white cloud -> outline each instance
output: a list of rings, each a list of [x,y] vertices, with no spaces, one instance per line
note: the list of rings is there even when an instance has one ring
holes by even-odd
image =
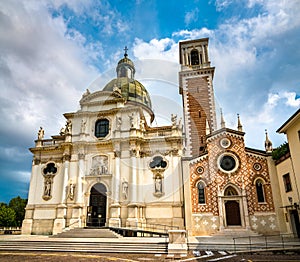
[[[136,38],[133,45],[133,52],[134,56],[140,59],[155,59],[173,61],[177,61],[178,51],[178,47],[177,43],[173,40],[169,38],[159,39],[161,40],[155,39],[153,39],[148,43],[140,39]]]
[[[44,126],[48,134],[57,133],[61,127],[57,126],[64,112],[76,109],[76,104],[90,79],[94,78],[98,71],[89,63],[97,58],[97,54],[101,53],[101,45],[97,44],[84,46],[85,39],[79,32],[74,31],[66,38],[68,30],[63,20],[59,17],[53,18],[49,12],[46,5],[39,2],[26,1],[22,2],[10,1],[0,4],[0,19],[4,22],[0,24],[0,48],[2,52],[0,59],[0,70],[2,91],[0,95],[2,117],[0,121],[2,131],[17,135],[15,131],[22,127],[23,132],[18,136],[31,137],[40,125]]]
[[[186,13],[185,16],[185,25],[188,25],[192,23],[192,22],[196,22],[198,20],[199,10],[197,7],[195,8],[191,11]]]

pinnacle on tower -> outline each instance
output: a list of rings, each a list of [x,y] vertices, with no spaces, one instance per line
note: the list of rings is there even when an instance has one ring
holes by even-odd
[[[225,121],[223,115],[222,108],[220,109],[221,117],[221,128],[225,128]]]
[[[238,126],[237,127],[238,131],[242,131],[241,132],[243,131],[242,124],[241,123],[239,114],[237,114],[238,120]]]
[[[268,137],[268,133],[266,128],[265,130],[266,137],[265,140],[265,149],[267,153],[271,153],[273,149],[272,147],[272,143]]]
[[[207,118],[206,121],[206,135],[209,135],[210,133],[210,129],[209,124]]]

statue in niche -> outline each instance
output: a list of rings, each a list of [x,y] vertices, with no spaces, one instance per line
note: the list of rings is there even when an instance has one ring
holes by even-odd
[[[44,137],[44,130],[41,126],[38,132],[38,140],[42,140]]]
[[[158,178],[155,178],[155,193],[162,193],[162,179],[160,177],[156,177]]]
[[[122,194],[125,200],[128,198],[128,183],[126,179],[124,178],[123,177],[122,188]]]
[[[135,115],[133,112],[130,116],[129,114],[130,123],[130,127],[133,128],[134,127]]]
[[[81,124],[81,133],[84,134],[86,129],[86,121],[82,119]]]
[[[121,129],[122,119],[121,117],[116,117],[116,129],[119,130]]]
[[[44,187],[44,196],[47,197],[51,197],[51,185],[52,187],[51,182],[51,181],[49,178],[45,180]]]
[[[69,197],[71,201],[72,200],[74,199],[75,186],[72,181],[69,186],[68,199]]]

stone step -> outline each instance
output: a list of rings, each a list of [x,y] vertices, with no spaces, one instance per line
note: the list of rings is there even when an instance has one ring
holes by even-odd
[[[120,252],[127,253],[154,253],[163,254],[167,253],[167,243],[152,243],[146,242],[142,243],[130,242],[132,243],[120,242],[81,242],[59,241],[4,241],[0,243],[0,250],[31,251],[62,251],[87,252],[110,253],[116,253]]]
[[[119,238],[123,236],[121,236],[107,228],[76,228],[65,231],[56,235],[51,236],[51,237],[56,238]]]
[[[249,237],[249,236],[253,237],[257,236],[257,237],[261,236],[261,235],[251,230],[243,229],[223,229],[222,231],[218,231],[218,232],[211,235],[213,237],[229,237],[233,238],[242,237]]]

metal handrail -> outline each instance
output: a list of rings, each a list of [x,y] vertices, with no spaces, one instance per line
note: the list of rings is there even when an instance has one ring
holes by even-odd
[[[248,251],[252,252],[255,250],[259,250],[280,249],[284,249],[288,246],[291,246],[287,243],[293,243],[297,245],[298,246],[300,246],[300,239],[294,236],[296,235],[292,234],[277,234],[275,235],[251,236],[243,237],[234,237],[233,239],[234,251],[236,253],[238,246],[240,250],[242,245],[244,251],[245,250],[250,250]],[[240,243],[237,242],[239,241]]]
[[[175,229],[179,229],[179,226],[175,226],[160,224],[154,224],[143,222],[137,222],[136,225],[132,225],[126,226],[129,228],[140,229],[152,232],[158,232],[163,231],[161,232],[167,233],[169,229],[170,230]]]

